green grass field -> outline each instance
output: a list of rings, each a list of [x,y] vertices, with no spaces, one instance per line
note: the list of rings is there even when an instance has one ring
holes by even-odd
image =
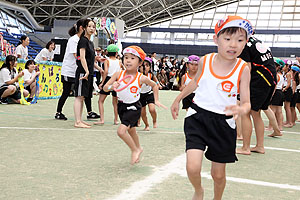
[[[71,97],[67,100],[63,111],[69,119],[65,121],[54,120],[58,100],[40,100],[37,104],[28,106],[16,105],[0,105],[0,199],[27,200],[44,200],[49,199],[100,200],[117,199],[132,200],[136,199],[145,200],[190,200],[194,191],[185,173],[185,141],[183,131],[183,120],[186,112],[181,109],[179,118],[175,122],[171,116],[170,111],[157,108],[159,127],[148,132],[142,131],[143,127],[137,128],[141,143],[144,149],[141,162],[133,166],[129,164],[130,160],[130,150],[116,134],[117,126],[113,124],[111,97],[108,97],[105,103],[105,125],[101,126],[94,125],[91,129],[77,129],[73,127],[74,123],[73,104],[75,98]],[[253,153],[249,156],[238,155],[239,161],[234,164],[227,164],[227,183],[224,194],[224,200],[300,200],[300,123],[292,128],[283,130],[284,137],[274,138],[265,137],[266,155]],[[203,184],[205,191],[205,199],[213,199],[213,183],[210,177],[210,162],[204,158],[203,167]],[[160,101],[169,107],[178,93],[174,91],[160,91]],[[93,110],[98,113],[98,96],[93,96]],[[255,144],[255,134],[253,130],[252,144]],[[86,112],[84,107],[83,116],[86,120]],[[266,136],[271,132],[265,132]]]

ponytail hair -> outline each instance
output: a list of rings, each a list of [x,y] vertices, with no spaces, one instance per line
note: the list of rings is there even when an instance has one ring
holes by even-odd
[[[24,35],[22,35],[19,42],[18,42],[17,46],[18,46],[23,43],[23,41],[27,39],[28,36]]]
[[[68,32],[69,35],[72,36],[73,36],[79,32],[80,28],[80,26],[83,26],[84,19],[81,19],[77,21],[76,24],[72,25],[74,26],[70,28]]]

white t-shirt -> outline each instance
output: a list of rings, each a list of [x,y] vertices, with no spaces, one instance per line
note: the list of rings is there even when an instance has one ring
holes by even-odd
[[[13,72],[12,74],[7,68],[2,68],[0,71],[0,87],[6,83],[7,82],[13,79],[17,76],[17,73]],[[17,82],[16,83],[18,86]]]
[[[54,51],[49,52],[51,51],[47,50],[49,49],[43,48],[36,57],[35,60],[36,61],[44,61],[43,58],[46,58],[47,61],[49,61],[53,59],[54,57]]]
[[[25,47],[21,44],[17,46],[16,49],[16,53],[17,55],[21,55],[21,59],[27,59],[28,55],[28,49],[26,45]]]
[[[26,81],[30,80],[36,73],[34,69],[31,73],[30,73],[28,69],[25,69],[23,70],[24,74],[23,78],[24,80],[24,87],[27,87],[29,85],[25,83],[27,82]]]
[[[62,65],[61,74],[61,75],[69,77],[75,78],[75,73],[77,68],[76,61],[76,60],[73,54],[75,53],[76,55],[77,51],[77,46],[80,38],[79,38],[76,33],[74,36],[70,37],[67,43],[66,49]]]

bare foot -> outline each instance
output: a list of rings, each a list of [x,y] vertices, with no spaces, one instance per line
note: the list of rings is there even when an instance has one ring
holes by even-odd
[[[82,123],[88,126],[90,126],[92,125],[84,121],[82,121]]]
[[[277,133],[273,132],[274,133],[267,135],[270,137],[282,136],[282,133],[281,132]]]
[[[89,126],[81,122],[77,123],[76,124],[75,122],[74,127],[79,128],[91,128],[91,126]]]
[[[288,128],[292,128],[294,126],[291,124],[284,124],[283,127]]]
[[[147,131],[151,130],[150,129],[150,128],[151,127],[147,126],[142,130]]]
[[[249,149],[251,150],[249,151],[262,154],[266,153],[265,152],[265,151],[264,147],[258,147],[256,146]]]
[[[157,128],[157,122],[153,122],[153,128]]]
[[[192,200],[203,200],[203,195],[204,197],[203,189],[201,193],[194,192],[194,194]]]
[[[131,159],[131,164],[134,165],[134,164],[139,162],[140,160],[140,156],[143,151],[143,149],[141,148],[136,151],[132,152]]]
[[[114,121],[114,125],[118,125],[120,123],[117,121],[118,120]]]
[[[300,122],[300,120],[296,120],[296,122]]]
[[[141,125],[141,123],[139,123],[138,122],[137,127],[140,127]]]
[[[104,121],[100,120],[99,121],[92,123],[95,125],[104,125]]]
[[[251,155],[251,151],[249,150],[245,150],[241,148],[237,148],[236,150],[236,154],[249,155]]]
[[[273,128],[267,127],[265,127],[265,130],[268,131],[273,131]]]

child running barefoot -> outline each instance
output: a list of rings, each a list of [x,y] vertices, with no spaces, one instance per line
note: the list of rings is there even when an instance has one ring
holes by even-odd
[[[148,122],[146,111],[146,105],[148,105],[149,111],[151,115],[153,122],[153,128],[157,128],[157,114],[155,108],[154,93],[153,95],[152,87],[148,85],[144,84],[142,84],[141,89],[140,101],[142,106],[141,113],[141,117],[145,125],[144,131],[148,131],[150,130],[150,126]],[[158,80],[151,70],[153,61],[152,60],[151,58],[147,57],[146,57],[143,63],[143,66],[141,66],[143,75],[147,76],[150,80],[152,80],[156,83],[157,83],[159,87],[161,87],[158,82]]]
[[[215,27],[214,41],[218,47],[218,53],[208,54],[201,58],[196,75],[177,97],[173,103],[171,109],[172,115],[175,120],[178,116],[179,102],[195,90],[195,96],[185,118],[184,129],[186,140],[187,163],[186,165],[188,177],[195,190],[192,200],[203,200],[204,191],[201,182],[201,172],[202,160],[205,149],[208,148],[205,154],[206,158],[212,161],[211,170],[211,174],[214,181],[214,200],[221,200],[226,183],[226,178],[225,171],[226,163],[231,163],[237,160],[235,153],[236,141],[235,119],[240,115],[244,115],[250,111],[250,94],[249,90],[250,74],[249,69],[244,61],[238,58],[253,30],[250,22],[238,16],[228,16],[227,19],[218,21]],[[239,91],[240,95],[240,107],[236,103],[236,97]]]
[[[198,68],[199,61],[200,59],[199,57],[195,55],[192,55],[188,57],[187,68],[188,68],[188,72],[187,72],[182,76],[181,81],[180,91],[182,91],[195,76],[197,72]],[[182,109],[184,109],[188,110],[188,109],[192,103],[192,101],[195,95],[195,91],[189,95],[182,100],[182,105],[183,103]]]
[[[126,79],[121,82],[116,82],[119,80],[128,75],[132,75],[134,78],[127,88],[121,91],[117,92],[118,102],[118,112],[121,123],[117,131],[119,137],[127,144],[131,151],[131,165],[140,162],[140,156],[143,151],[139,141],[139,138],[136,132],[136,127],[141,114],[141,104],[139,100],[140,98],[141,85],[144,84],[151,86],[154,93],[155,105],[159,106],[166,107],[158,102],[158,87],[154,81],[152,81],[147,77],[138,72],[138,68],[143,62],[146,56],[144,52],[140,47],[136,46],[130,46],[125,48],[123,52],[124,56],[124,63],[126,70],[124,71],[115,72],[110,79],[105,85],[103,89],[106,92],[111,91],[116,88],[125,86],[131,78]]]

